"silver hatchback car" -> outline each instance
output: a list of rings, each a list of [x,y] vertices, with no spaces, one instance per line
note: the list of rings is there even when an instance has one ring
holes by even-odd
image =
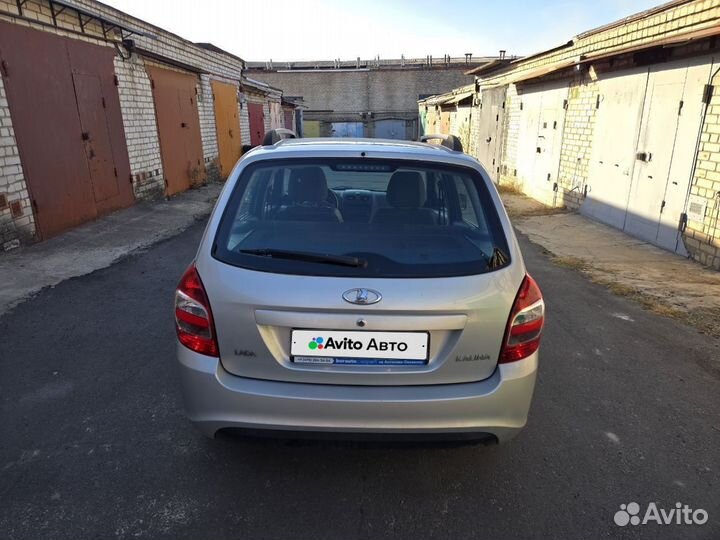
[[[495,187],[477,160],[441,145],[366,139],[287,139],[251,150],[236,164],[214,209],[195,258],[177,286],[175,311],[182,386],[188,417],[208,437],[228,428],[306,436],[323,433],[336,437],[447,438],[509,440],[525,425],[536,379],[539,343],[544,321],[544,303],[538,286],[526,271],[516,238]]]

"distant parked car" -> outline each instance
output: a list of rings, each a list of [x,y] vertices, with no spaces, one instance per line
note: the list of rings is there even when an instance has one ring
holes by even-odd
[[[209,437],[224,429],[276,431],[292,436],[328,433],[333,437],[447,438],[509,440],[525,425],[536,378],[539,345],[544,319],[544,301],[536,282],[527,274],[513,230],[494,186],[477,160],[445,146],[459,147],[452,136],[442,145],[362,139],[283,139],[272,133],[266,144],[245,154],[232,172],[212,214],[195,258],[177,287],[175,309],[182,385],[189,419]]]

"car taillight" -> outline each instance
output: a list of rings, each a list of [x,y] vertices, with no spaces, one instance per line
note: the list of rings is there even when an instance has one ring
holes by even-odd
[[[499,363],[507,363],[523,359],[529,356],[538,349],[544,321],[545,308],[541,292],[537,284],[528,273],[523,280],[514,303],[509,319],[505,335],[505,340],[501,351]]]
[[[190,350],[210,356],[218,356],[218,347],[216,339],[210,306],[206,293],[199,275],[193,262],[187,269],[181,279],[175,294],[175,315],[177,335],[180,342]]]

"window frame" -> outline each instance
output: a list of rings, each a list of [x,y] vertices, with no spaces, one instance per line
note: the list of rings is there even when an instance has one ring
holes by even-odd
[[[272,273],[272,274],[346,278],[357,277],[376,279],[429,279],[445,277],[458,277],[490,273],[507,268],[513,262],[510,250],[510,241],[500,218],[495,202],[491,196],[485,178],[474,167],[440,162],[388,157],[377,158],[338,157],[317,156],[316,157],[280,158],[263,159],[253,162],[239,172],[239,176],[222,210],[222,215],[213,236],[211,247],[211,257],[216,261],[245,270]],[[486,206],[483,213],[487,226],[487,234],[493,239],[495,246],[503,249],[507,259],[506,265],[488,269],[482,272],[441,272],[431,275],[366,275],[360,276],[337,273],[338,267],[330,267],[313,263],[300,263],[314,266],[316,271],[301,271],[293,270],[299,263],[283,261],[288,266],[281,271],[275,268],[262,268],[257,265],[246,265],[232,260],[233,253],[219,241],[222,237],[229,238],[230,228],[235,220],[249,183],[256,169],[264,168],[318,165],[319,161],[323,166],[338,163],[354,163],[391,162],[399,168],[410,167],[424,169],[426,174],[434,170],[437,172],[435,182],[439,194],[441,190],[437,183],[444,180],[442,172],[448,173],[456,170],[458,175],[466,175],[475,186],[481,207]],[[451,210],[450,205],[446,207],[448,221],[454,212],[462,223],[469,226],[463,217],[458,200],[455,208]],[[271,174],[265,181],[264,189],[271,189],[270,185],[273,179]],[[256,205],[259,212],[264,213],[262,201],[258,201]],[[456,191],[455,182],[448,177],[447,183]],[[334,268],[336,272],[322,273],[323,266],[327,270]],[[266,259],[276,264],[280,260]]]

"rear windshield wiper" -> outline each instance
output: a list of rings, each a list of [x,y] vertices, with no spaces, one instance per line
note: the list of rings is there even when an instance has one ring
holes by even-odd
[[[492,254],[488,259],[488,268],[493,269],[498,268],[504,266],[508,263],[509,259],[505,252],[497,247],[494,247]]]
[[[509,257],[505,253],[505,252],[497,247],[493,247],[492,255],[488,256],[484,251],[480,250],[481,254],[486,261],[488,270],[492,270],[506,265],[509,261]]]
[[[281,259],[294,260],[344,266],[364,268],[367,267],[367,261],[356,257],[328,254],[276,249],[240,249],[239,252],[245,254]]]

